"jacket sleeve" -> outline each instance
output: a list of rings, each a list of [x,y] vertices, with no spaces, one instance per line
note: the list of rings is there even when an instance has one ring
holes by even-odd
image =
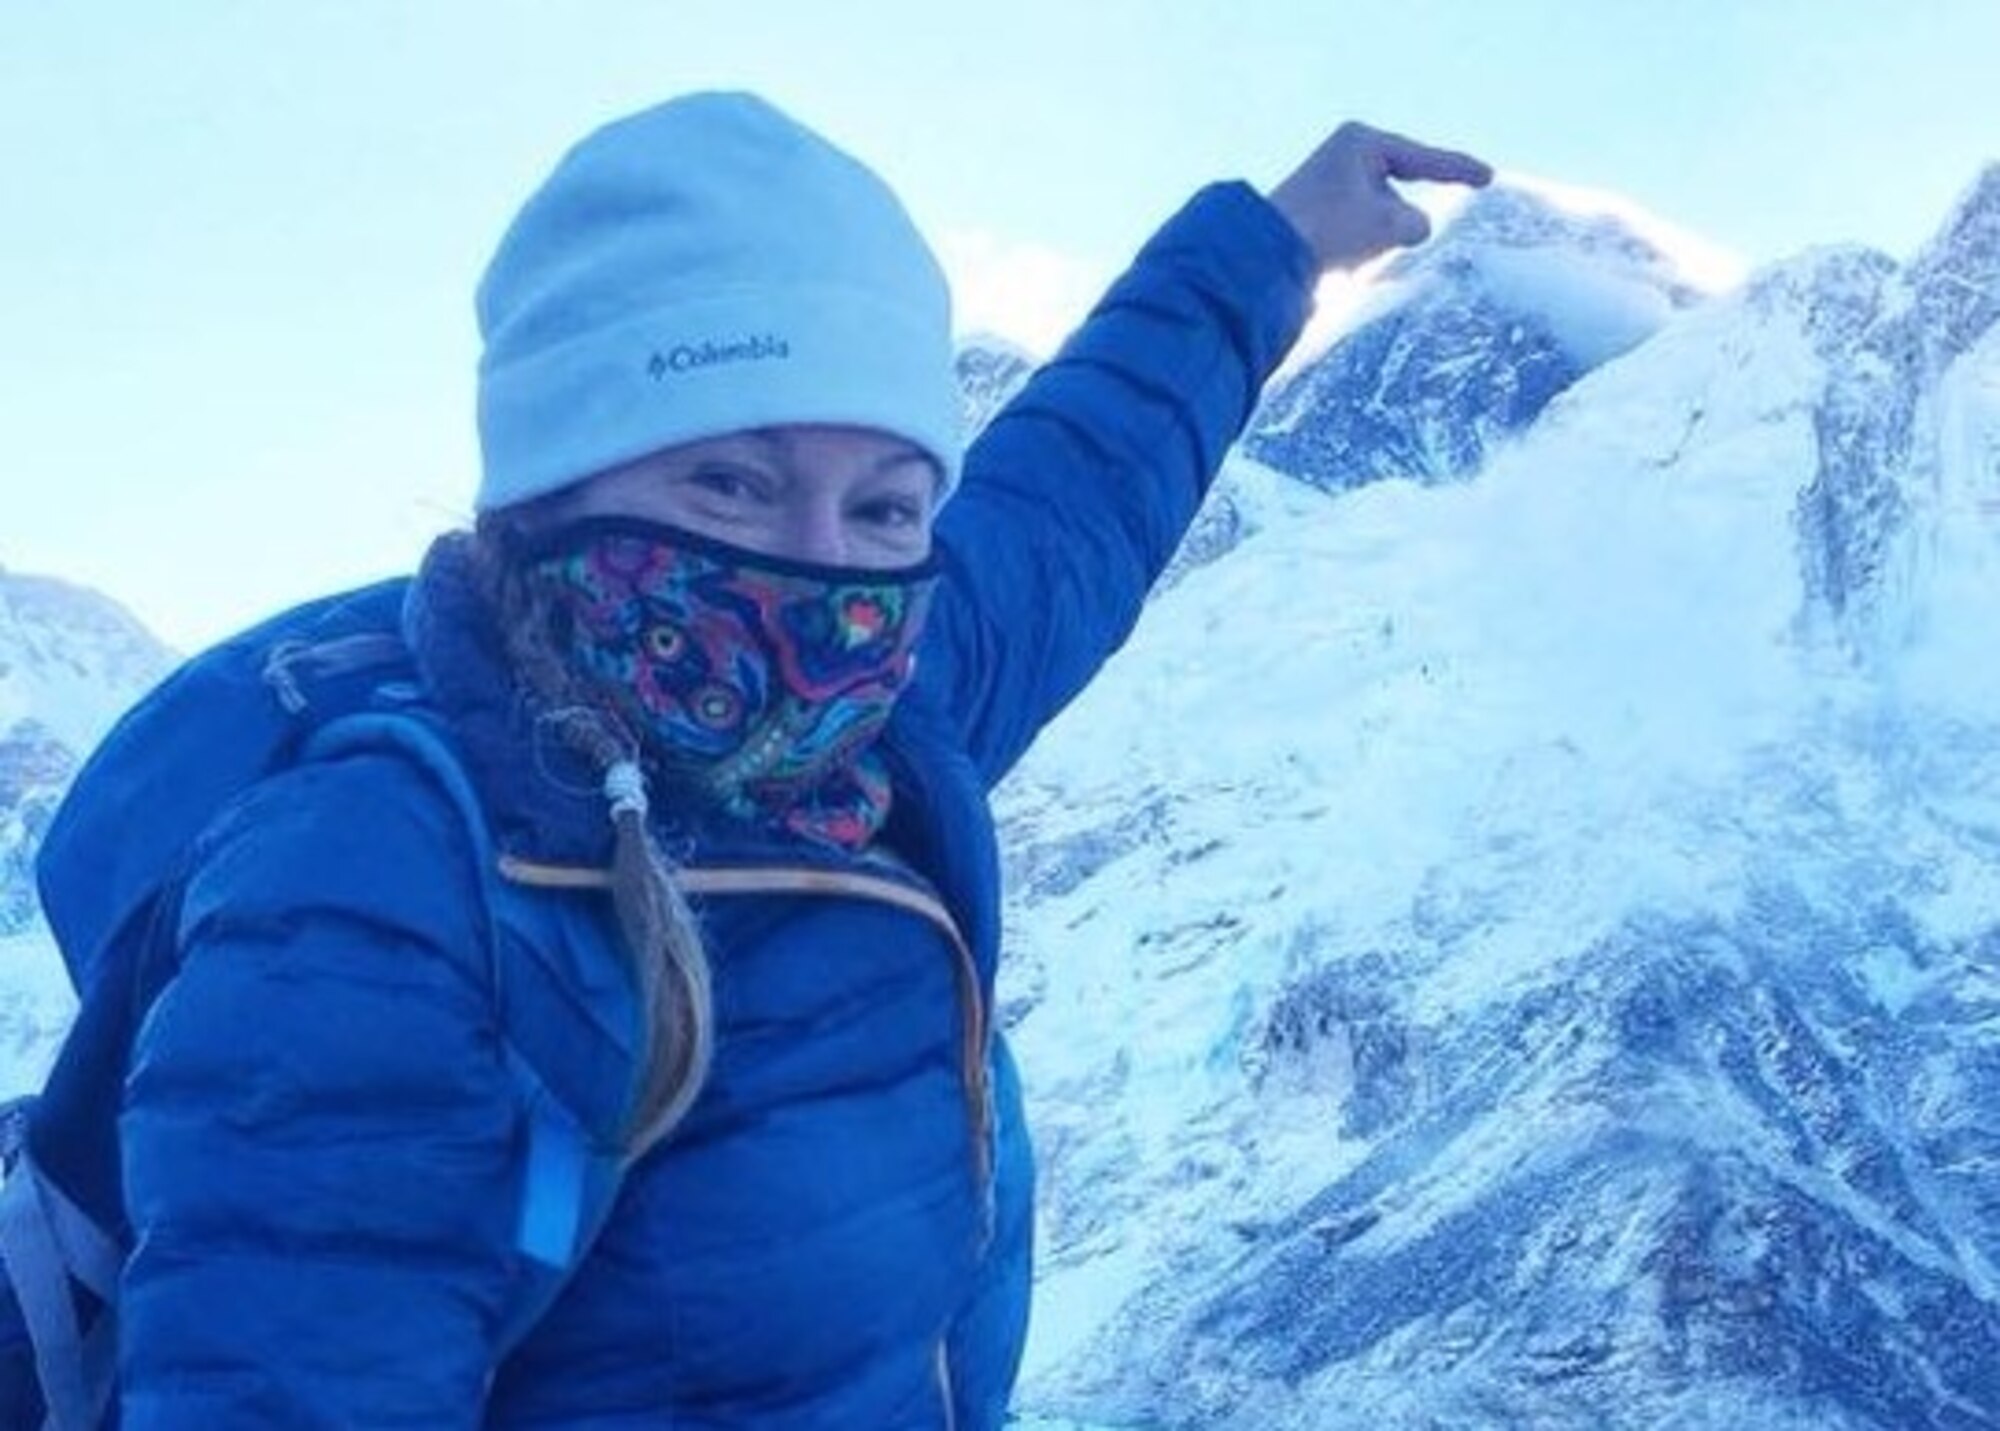
[[[121,1292],[120,1389],[124,1431],[221,1431],[257,1427],[477,1427],[511,1269],[518,1096],[505,1070],[487,983],[482,908],[459,815],[395,759],[371,756],[296,769],[259,787],[206,841],[181,912],[183,966],[149,1012],[135,1043],[120,1132],[134,1245]]]
[[[917,674],[955,714],[987,784],[997,783],[1048,721],[1074,696],[1131,632],[1150,586],[1167,564],[1269,375],[1304,325],[1314,273],[1311,255],[1283,217],[1249,186],[1233,182],[1204,189],[1153,237],[1061,351],[989,425],[967,452],[963,484],[939,519],[936,543],[944,574]]]

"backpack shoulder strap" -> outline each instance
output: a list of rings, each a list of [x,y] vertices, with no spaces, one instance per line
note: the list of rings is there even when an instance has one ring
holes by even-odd
[[[605,1159],[595,1156],[583,1120],[563,1102],[504,1026],[502,1032],[509,1071],[522,1086],[528,1113],[527,1142],[516,1231],[516,1249],[542,1270],[529,1279],[529,1289],[504,1318],[500,1342],[503,1355],[528,1334],[588,1252],[611,1214],[619,1180],[599,1175]],[[510,920],[510,902],[534,897],[503,880],[481,800],[454,747],[432,720],[415,711],[368,710],[334,718],[315,732],[302,753],[303,759],[327,759],[368,752],[393,751],[415,764],[447,795],[463,823],[473,855],[480,895],[489,987],[497,992],[507,979],[508,927],[532,928],[531,919]]]
[[[27,1332],[50,1431],[95,1431],[109,1406],[115,1377],[117,1285],[125,1257],[122,1249],[40,1169],[29,1150],[23,1147],[0,1188],[0,1264]],[[102,1305],[94,1320],[86,1324],[80,1317],[72,1283],[79,1284]]]

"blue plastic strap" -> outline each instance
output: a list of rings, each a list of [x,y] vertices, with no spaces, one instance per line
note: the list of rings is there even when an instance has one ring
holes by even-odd
[[[103,1303],[116,1303],[126,1252],[57,1183],[40,1175],[38,1167],[35,1172],[43,1214],[68,1273]],[[34,1167],[32,1160],[24,1159],[25,1166]]]
[[[92,1329],[98,1355],[90,1355],[76,1317],[70,1289],[70,1275],[46,1198],[49,1186],[31,1156],[24,1154],[0,1190],[0,1262],[14,1291],[33,1346],[37,1375],[47,1407],[49,1431],[88,1431],[97,1426],[110,1397],[111,1363],[102,1353],[103,1328]],[[114,1309],[106,1307],[104,1317],[114,1316]]]
[[[526,1174],[516,1244],[527,1257],[557,1270],[567,1270],[575,1259],[589,1156],[580,1130],[544,1096],[537,1098],[530,1116]]]

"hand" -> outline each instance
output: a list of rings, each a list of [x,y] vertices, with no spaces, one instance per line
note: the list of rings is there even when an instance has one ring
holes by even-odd
[[[1467,154],[1435,148],[1354,122],[1343,123],[1289,176],[1269,194],[1270,201],[1288,219],[1314,253],[1321,269],[1355,267],[1389,249],[1422,243],[1430,234],[1428,217],[1397,194],[1389,181],[1422,181],[1484,186],[1492,177],[1491,167]]]

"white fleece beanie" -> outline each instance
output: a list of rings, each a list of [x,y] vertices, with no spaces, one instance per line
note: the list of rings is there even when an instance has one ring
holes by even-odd
[[[668,446],[747,429],[805,423],[870,427],[905,439],[935,457],[947,494],[959,475],[959,419],[947,284],[936,259],[887,185],[865,166],[758,98],[739,94],[698,94],[670,101],[597,130],[569,152],[516,216],[482,279],[476,301],[484,349],[479,369],[479,424],[484,469],[475,507],[482,512],[532,499]]]

